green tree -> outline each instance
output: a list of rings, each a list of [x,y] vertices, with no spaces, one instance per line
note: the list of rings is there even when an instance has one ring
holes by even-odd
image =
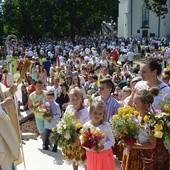
[[[16,2],[15,2],[12,0],[7,0],[9,1],[5,1],[2,6],[3,15],[4,27],[4,32],[7,33],[13,33],[17,34],[18,32],[17,27],[18,29],[19,24],[18,17],[18,11]]]
[[[147,8],[154,12],[154,14],[155,12],[157,16],[161,16],[165,17],[165,14],[169,13],[168,12],[167,4],[167,0],[144,0],[145,4],[146,4],[146,8]]]
[[[160,23],[160,19],[162,15],[162,18],[165,18],[165,14],[169,13],[168,12],[167,4],[167,0],[144,0],[145,5],[146,3],[146,8],[147,8],[154,12],[158,17],[158,37],[160,37],[160,25],[161,27]]]
[[[99,32],[101,28],[101,23],[104,21],[110,22],[111,21],[117,21],[118,9],[118,0],[38,0],[40,1],[34,0],[5,0],[3,7],[4,29],[6,33],[14,33],[18,35],[27,37],[31,36],[36,38],[40,37],[49,36],[70,36],[73,42],[76,34],[81,35],[88,35],[94,32]]]
[[[73,41],[75,34],[83,35],[87,35],[94,32],[94,31],[99,32],[101,28],[101,23],[104,21],[109,21],[109,22],[113,20],[115,21],[117,20],[118,6],[118,1],[116,0],[61,0],[57,0],[55,4],[56,4],[57,12],[58,12],[58,16],[63,16],[61,17],[60,17],[58,25],[59,27],[64,24],[65,25],[67,29],[66,29],[70,34]]]
[[[1,6],[2,4],[1,0],[0,1],[0,40],[1,42],[1,38],[3,35],[3,23],[2,10]]]

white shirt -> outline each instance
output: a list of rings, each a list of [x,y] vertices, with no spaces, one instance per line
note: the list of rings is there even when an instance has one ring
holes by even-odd
[[[160,102],[163,101],[165,100],[163,99],[167,96],[170,97],[170,87],[168,87],[168,85],[162,82],[162,83],[157,86],[158,87],[160,88],[159,93],[157,96],[154,96],[154,100],[153,104],[152,104],[155,109],[161,109],[159,105]],[[142,89],[149,90],[149,86],[148,86],[146,81],[142,81],[138,82],[135,86],[135,89],[140,90],[144,90]]]
[[[51,51],[48,51],[48,57],[53,58],[53,53],[52,55]]]
[[[84,59],[84,61],[88,62],[90,59],[88,56],[85,56]]]
[[[40,55],[44,55],[44,50],[42,49],[40,49]]]
[[[83,124],[87,122],[90,118],[89,116],[89,112],[87,108],[82,108],[84,109],[79,110],[80,114],[80,118],[76,120],[80,123]],[[65,114],[67,112],[72,114],[76,114],[74,113],[77,112],[73,107],[72,105],[68,105],[65,111]]]
[[[96,50],[92,50],[92,54],[95,56],[98,54]]]
[[[33,52],[34,51],[29,50],[27,54],[30,58],[31,57],[34,55]]]
[[[85,54],[88,55],[90,54],[90,49],[88,48],[85,49]]]
[[[108,64],[106,60],[101,60],[100,62],[101,66],[108,67]]]
[[[120,62],[125,62],[127,58],[127,55],[126,54],[122,54],[122,56],[121,54],[119,58]]]
[[[86,82],[83,76],[79,75],[80,80],[80,84],[83,85],[86,83]]]
[[[134,59],[134,53],[130,51],[127,53],[127,60],[129,61],[133,61]]]
[[[164,57],[163,58],[165,61],[169,58],[170,54],[170,48],[167,48],[164,54]]]
[[[149,136],[146,130],[147,129],[139,129],[138,140],[140,144],[144,144],[149,142]]]
[[[65,57],[61,56],[59,57],[60,63],[63,63],[65,59]]]
[[[80,49],[80,46],[78,45],[77,45],[73,48],[77,51],[81,50]]]
[[[51,120],[52,121],[47,122],[49,121],[45,120],[45,128],[47,129],[51,129],[57,125],[61,116],[61,111],[59,106],[60,105],[55,102],[51,102],[53,103],[50,103],[50,109],[53,116]]]

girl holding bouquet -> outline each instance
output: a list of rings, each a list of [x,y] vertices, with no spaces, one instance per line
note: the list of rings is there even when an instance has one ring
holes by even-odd
[[[70,101],[70,105],[67,106],[65,113],[67,113],[67,112],[75,115],[77,120],[80,124],[83,124],[89,120],[89,115],[88,110],[85,106],[84,108],[84,99],[83,94],[81,89],[77,88],[74,88],[70,90],[69,95]],[[78,170],[78,164],[77,166],[75,162],[73,162],[73,170]],[[79,140],[75,140],[77,141],[73,144],[76,149],[76,145],[80,145],[80,144]]]
[[[122,163],[122,169],[125,170],[135,170],[133,169],[139,170],[143,169],[144,170],[153,170],[154,168],[153,155],[154,157],[154,149],[156,146],[156,139],[152,134],[150,137],[147,131],[147,127],[146,129],[140,128],[137,140],[139,140],[137,142],[127,147],[128,154],[125,154],[124,152]],[[149,109],[154,100],[151,92],[147,90],[140,90],[135,93],[133,101],[133,104],[135,108],[139,113],[140,114],[136,116],[139,123],[141,125],[143,124],[149,111]]]
[[[111,147],[114,145],[115,141],[114,136],[110,127],[109,123],[104,121],[106,116],[106,114],[104,104],[102,101],[95,101],[90,107],[90,121],[89,121],[83,125],[83,132],[80,138],[82,146],[86,149],[87,161],[87,166],[86,170],[104,170],[102,169],[112,170],[116,169],[113,154]],[[85,139],[85,134],[90,136],[91,140],[87,142],[86,137]]]
[[[65,112],[69,112],[70,113],[75,114],[77,121],[82,124],[86,123],[89,119],[89,115],[88,110],[84,105],[84,99],[82,90],[76,87],[76,88],[71,89],[69,93],[70,103],[70,105],[68,105]]]

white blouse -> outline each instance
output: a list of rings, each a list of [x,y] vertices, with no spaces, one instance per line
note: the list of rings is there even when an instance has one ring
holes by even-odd
[[[115,141],[115,140],[110,124],[108,122],[104,122],[98,126],[97,127],[91,124],[91,121],[86,122],[83,126],[83,129],[84,131],[88,129],[89,128],[96,130],[101,130],[102,132],[105,136],[105,137],[102,141],[103,146],[104,144],[104,149],[102,150],[105,150],[110,149],[113,145],[114,147]],[[86,148],[85,148],[85,149],[89,150]]]
[[[89,112],[87,108],[82,108],[84,109],[79,110],[80,114],[80,118],[76,120],[80,123],[83,124],[87,122],[90,118],[89,116]],[[74,109],[72,105],[68,105],[65,111],[66,112],[70,113],[71,114],[76,114],[74,113],[78,111]]]
[[[159,102],[164,101],[165,96],[166,97],[169,97],[170,95],[170,87],[167,86],[169,85],[164,84],[166,83],[160,82],[162,83],[157,86],[160,90],[158,95],[156,96],[154,96],[154,100],[153,104],[152,104],[155,109],[161,109],[159,105]],[[135,86],[135,90],[136,88],[138,92],[138,90],[144,90],[142,89],[148,90],[149,88],[149,86],[148,86],[146,81],[142,81],[138,82]]]
[[[139,132],[138,136],[138,140],[140,144],[144,144],[149,142],[149,136],[146,130],[144,129],[140,129]]]

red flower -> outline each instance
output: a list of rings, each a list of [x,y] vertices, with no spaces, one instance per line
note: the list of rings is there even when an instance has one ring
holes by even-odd
[[[89,136],[88,132],[84,132],[83,135],[84,138],[89,138]]]

